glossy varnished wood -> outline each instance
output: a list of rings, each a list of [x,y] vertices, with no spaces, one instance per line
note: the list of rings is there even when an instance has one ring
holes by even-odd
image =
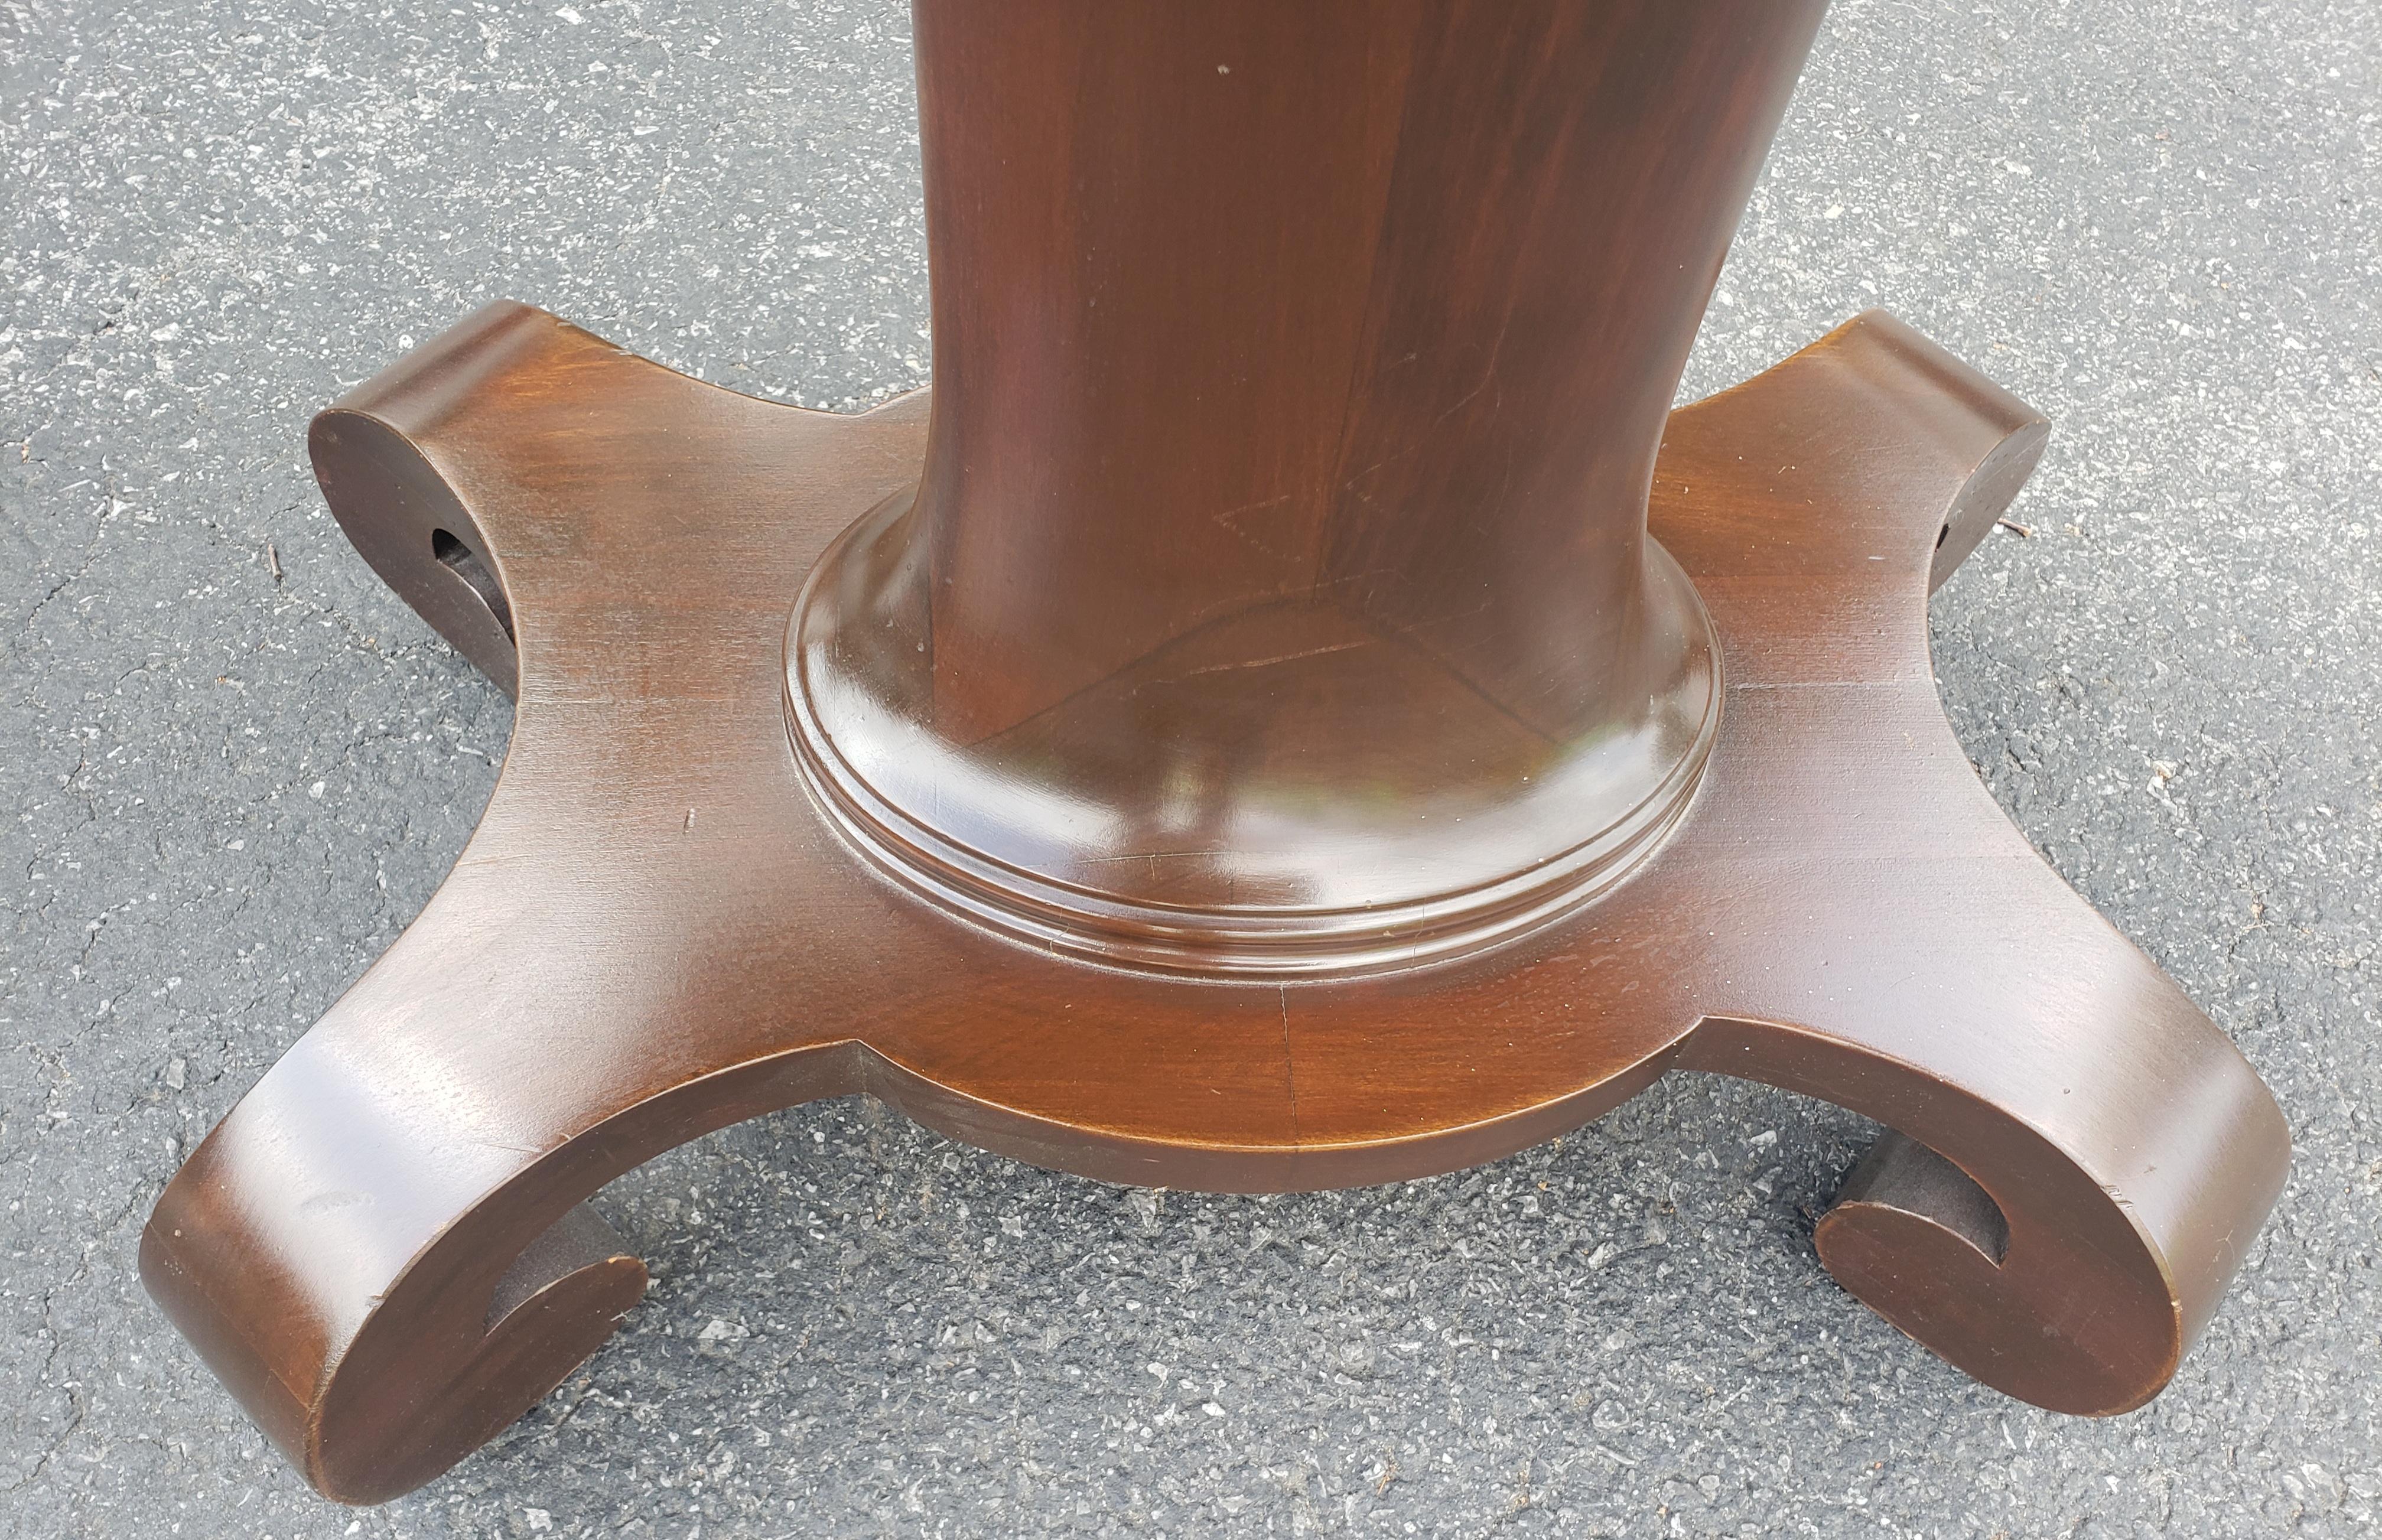
[[[520,702],[513,742],[481,827],[417,923],[199,1147],[161,1200],[141,1246],[147,1285],[263,1427],[326,1494],[373,1501],[426,1481],[502,1428],[595,1349],[643,1290],[644,1269],[583,1204],[609,1179],[705,1131],[814,1097],[866,1092],[970,1143],[1102,1179],[1225,1191],[1302,1189],[1414,1178],[1499,1156],[1578,1125],[1676,1069],[1745,1075],[1832,1100],[1891,1127],[1817,1228],[1821,1257],[1845,1287],[1955,1364],[2008,1393],[2068,1412],[2123,1412],[2155,1395],[2208,1318],[2281,1183],[2289,1144],[2273,1101],[2219,1031],[2046,868],[1988,799],[1941,715],[1926,653],[1925,597],[1992,527],[2042,450],[2043,419],[1887,314],[1865,314],[1742,386],[1665,417],[1663,408],[1817,5],[1002,6],[926,0],[918,11],[937,300],[937,389],[850,419],[754,401],[670,373],[526,306],[489,307],[319,418],[313,448],[326,498],[374,569]],[[1123,814],[1186,784],[1211,811],[1292,764],[1316,796],[1451,784],[1458,757],[1418,728],[1417,702],[1485,701],[1509,734],[1460,739],[1513,783],[1580,734],[1620,738],[1706,638],[1722,701],[1678,803],[1593,893],[1416,967],[1199,971],[1230,924],[1305,923],[1325,879],[1219,813],[1186,875],[1130,845],[1150,885],[1099,893],[1056,865],[1049,892],[1182,907],[1184,956],[1111,956],[931,891],[804,760],[798,594],[844,532],[912,520],[841,592],[926,664],[886,689],[902,732]],[[1271,737],[1267,751],[1153,778],[1135,764],[1136,721],[1154,746]],[[1199,143],[1247,174],[1249,203],[1221,198]],[[1704,632],[1660,620],[1673,573]],[[1263,869],[1276,888],[1217,889]]]
[[[1688,5],[1376,3],[1138,6],[1066,0],[1011,9],[929,2],[917,14],[938,383],[919,487],[862,520],[819,564],[789,638],[789,702],[804,767],[853,838],[922,895],[1044,947],[1198,976],[1308,977],[1412,966],[1510,938],[1618,881],[1677,819],[1707,759],[1720,705],[1715,638],[1689,582],[1646,530],[1647,480],[1696,322],[1822,9],[1818,0]]]
[[[325,417],[316,440],[333,505],[399,589],[438,581],[429,535],[462,509],[510,598],[522,655],[516,737],[485,820],[448,882],[398,944],[226,1120],[171,1186],[144,1241],[144,1274],[172,1314],[273,1436],[327,1493],[369,1500],[421,1482],[501,1427],[594,1348],[641,1289],[643,1274],[576,1205],[609,1178],[697,1133],[796,1101],[864,1090],[969,1142],[1105,1179],[1222,1190],[1295,1189],[1410,1178],[1499,1156],[1592,1118],[1676,1067],[1750,1075],[1854,1107],[1940,1151],[2005,1220],[2004,1255],[1983,1248],[1961,1182],[1868,1179],[1822,1223],[1823,1255],[1852,1291],[1988,1384],[2061,1411],[2118,1412],[2154,1394],[2206,1318],[2280,1181],[2287,1141],[2270,1099],[2220,1033],[2044,867],[1986,797],[1943,719],[1926,660],[1923,601],[1940,548],[1972,544],[2041,438],[2041,422],[1889,318],[1866,316],[1751,384],[1673,417],[1655,488],[1653,525],[1692,574],[1720,625],[1731,680],[1719,746],[1688,822],[1634,881],[1543,934],[1455,966],[1332,984],[1220,984],[1138,976],[1046,957],[971,928],[878,879],[806,803],[780,715],[782,609],[813,555],[848,520],[915,474],[926,411],[915,397],[849,421],[751,401],[667,373],[530,309],[489,310]],[[705,516],[659,564],[653,532]]]

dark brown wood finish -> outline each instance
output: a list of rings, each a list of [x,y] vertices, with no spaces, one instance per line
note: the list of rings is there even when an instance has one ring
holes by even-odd
[[[147,1286],[264,1428],[326,1495],[377,1501],[429,1480],[512,1421],[605,1339],[645,1277],[583,1202],[609,1179],[699,1133],[804,1099],[866,1092],[970,1143],[1098,1179],[1230,1192],[1399,1180],[1493,1158],[1579,1125],[1677,1068],[1744,1075],[1836,1101],[1891,1127],[1817,1228],[1821,1259],[1857,1297],[1986,1384],[2057,1411],[2113,1413],[2155,1395],[2208,1318],[2283,1180],[2289,1139],[2267,1093],[2218,1030],[2049,871],[1987,798],[1944,720],[1927,660],[1924,598],[1991,528],[2041,453],[2043,419],[1886,314],[1868,313],[1737,389],[1664,416],[1695,324],[1820,2],[917,3],[936,313],[936,389],[846,419],[747,399],[675,374],[525,306],[487,308],[325,411],[312,446],[327,500],[374,569],[520,702],[512,747],[479,831],[417,922],[190,1156],[143,1236]]]
[[[1702,305],[1820,12],[1819,2],[1664,7],[1600,5],[1120,6],[1087,0],[1006,12],[929,3],[918,14],[939,377],[921,486],[857,524],[818,567],[791,637],[789,698],[805,768],[852,837],[922,893],[1035,943],[1130,966],[1290,978],[1414,966],[1516,935],[1617,882],[1677,819],[1708,757],[1720,705],[1715,638],[1685,574],[1645,533],[1654,450]]]

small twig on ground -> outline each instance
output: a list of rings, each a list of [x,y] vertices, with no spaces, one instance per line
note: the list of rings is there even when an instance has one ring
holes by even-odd
[[[283,569],[279,561],[276,548],[274,543],[268,542],[267,550],[268,566],[273,580],[278,586],[283,581]]]
[[[2020,524],[2006,518],[1996,519],[1997,524],[2013,532],[2022,537],[2032,538],[2035,531],[2031,527]]]

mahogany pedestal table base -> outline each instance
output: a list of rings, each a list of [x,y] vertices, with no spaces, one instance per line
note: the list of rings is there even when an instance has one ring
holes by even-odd
[[[2043,864],[1983,789],[1942,715],[1926,649],[1924,598],[1983,536],[2034,464],[2044,422],[1890,316],[1868,313],[1747,384],[1672,415],[1660,453],[1648,528],[1694,581],[1721,642],[1726,698],[1702,780],[1667,839],[1616,888],[1505,944],[1433,966],[1326,979],[1201,979],[1097,965],[1003,936],[922,898],[863,858],[797,765],[784,695],[789,599],[837,534],[918,476],[926,393],[846,418],[752,400],[677,374],[522,305],[484,310],[357,391],[317,422],[316,464],[338,519],[382,576],[520,702],[511,749],[478,832],[414,925],[217,1129],[168,1189],[142,1241],[147,1286],[274,1439],[327,1495],[375,1501],[426,1481],[506,1426],[593,1351],[642,1294],[645,1271],[583,1202],[610,1179],[705,1131],[811,1098],[866,1092],[969,1143],[1104,1180],[1227,1192],[1306,1190],[1418,1178],[1499,1157],[1582,1124],[1676,1069],[1719,1070],[1831,1100],[1890,1126],[1816,1229],[1821,1260],[1849,1291],[1957,1366],[2012,1396],[2070,1413],[2121,1412],[2155,1394],[2204,1324],[2282,1180],[2288,1141],[2272,1100],[2221,1033]]]

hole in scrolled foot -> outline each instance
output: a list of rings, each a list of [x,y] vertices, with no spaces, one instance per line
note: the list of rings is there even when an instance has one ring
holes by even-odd
[[[473,548],[448,531],[442,528],[432,531],[432,553],[437,561],[452,571],[481,599],[497,622],[509,641],[513,640],[513,625],[509,601],[494,574]]]
[[[1927,1145],[1887,1130],[1848,1176],[1832,1208],[1860,1204],[1896,1210],[1933,1223],[1968,1243],[1996,1266],[2002,1264],[2009,1243],[2007,1217],[1993,1198],[1960,1167]]]

